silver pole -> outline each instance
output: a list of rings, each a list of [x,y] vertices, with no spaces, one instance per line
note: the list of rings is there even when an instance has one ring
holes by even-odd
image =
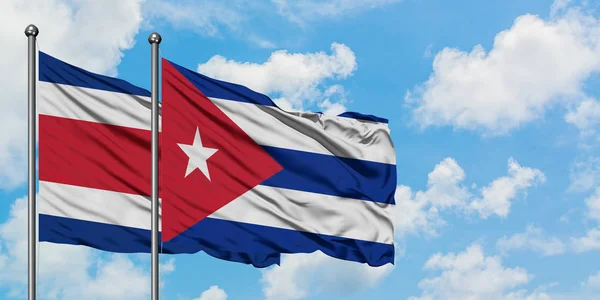
[[[158,120],[159,116],[158,97],[158,75],[159,53],[159,45],[162,39],[158,33],[153,33],[149,36],[148,40],[151,45],[151,109],[151,129],[152,135],[151,139],[152,185],[151,190],[152,204],[151,229],[152,233],[151,244],[151,274],[152,278],[151,289],[151,300],[159,300],[159,259],[158,252],[159,234],[158,227],[159,223],[158,204],[158,166],[159,162],[158,157]]]
[[[39,32],[38,28],[32,24],[25,28],[25,34],[28,39],[28,300],[36,300],[36,245],[37,241],[36,232],[37,226],[36,203],[36,38]]]

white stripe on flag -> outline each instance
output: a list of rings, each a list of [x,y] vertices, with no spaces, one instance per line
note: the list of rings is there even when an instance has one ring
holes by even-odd
[[[115,225],[125,226],[150,230],[151,220],[151,201],[149,197],[138,195],[103,190],[70,185],[44,181],[39,180],[39,213],[43,214],[76,219]],[[162,227],[159,221],[159,230]],[[159,216],[161,215],[161,211],[159,207]]]
[[[215,212],[210,217],[214,218],[301,231],[389,244],[393,243],[393,226],[391,221],[393,205],[386,204],[369,201],[360,201],[340,197],[259,185]]]
[[[115,92],[68,85],[45,82],[41,81],[39,87],[38,114],[65,118],[114,125],[146,130],[150,130],[151,115],[150,110],[151,99],[146,97]],[[159,126],[163,123],[159,121]]]
[[[394,206],[385,204],[311,193],[264,186],[259,186],[246,193],[208,217],[212,218],[314,233],[389,244],[393,242],[392,210]],[[146,197],[141,196],[49,182],[40,181],[40,199],[39,212],[43,214],[150,230],[150,200]]]
[[[312,113],[302,113],[286,112],[275,107],[211,98],[211,99],[223,112],[260,145],[331,155],[390,164],[396,164],[395,152],[390,138],[388,124],[382,123],[361,121],[353,119]]]

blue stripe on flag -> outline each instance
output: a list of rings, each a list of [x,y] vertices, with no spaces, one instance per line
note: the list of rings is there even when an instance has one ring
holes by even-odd
[[[131,84],[129,82],[119,79],[93,73],[60,60],[40,51],[39,54],[39,81],[61,84],[114,92],[150,97],[151,93],[144,89]]]
[[[388,123],[388,119],[383,118],[372,115],[368,115],[355,112],[343,112],[345,113],[338,114],[338,116],[343,117],[368,121],[383,123]]]
[[[316,234],[250,224],[207,218],[173,239],[163,244],[162,249],[164,254],[193,253],[203,251],[212,256],[220,259],[254,265],[256,267],[267,267],[280,262],[280,253],[309,253],[319,250],[328,255],[336,258],[364,263],[374,266],[380,266],[394,261],[394,250],[393,245]],[[101,250],[122,253],[150,253],[150,230],[139,229],[41,214],[39,214],[39,241],[47,242],[89,246]]]
[[[395,204],[394,195],[396,187],[396,165],[340,157],[280,148],[263,146],[267,153],[275,159],[284,169],[278,173],[261,183],[261,185],[290,189],[336,196],[391,204]]]
[[[267,96],[252,90],[244,86],[219,80],[197,73],[186,68],[169,61],[179,72],[183,75],[200,91],[207,97],[217,98],[227,100],[270,106],[276,106],[274,102]]]
[[[268,96],[254,91],[244,86],[215,79],[198,73],[167,60],[170,63],[196,87],[200,91],[207,97],[255,104],[269,106],[278,107]],[[387,119],[371,115],[362,114],[353,112],[346,112],[337,116],[375,122],[388,123]]]

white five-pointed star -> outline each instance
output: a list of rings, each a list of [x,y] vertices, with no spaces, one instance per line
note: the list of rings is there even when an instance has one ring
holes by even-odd
[[[205,176],[210,180],[210,175],[208,169],[207,161],[218,149],[209,148],[203,147],[201,139],[198,128],[197,127],[193,145],[179,144],[178,145],[186,154],[189,158],[187,166],[186,173],[184,177],[186,177],[192,172],[196,169],[200,169]]]

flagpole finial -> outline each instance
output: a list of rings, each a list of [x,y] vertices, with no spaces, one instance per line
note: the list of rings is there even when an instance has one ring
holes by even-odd
[[[39,31],[38,29],[35,25],[31,24],[27,26],[25,30],[25,34],[27,37],[32,36],[37,37],[38,33],[39,35]]]
[[[154,32],[152,33],[151,33],[148,39],[149,43],[152,44],[160,44],[162,40],[162,39],[159,33]]]

